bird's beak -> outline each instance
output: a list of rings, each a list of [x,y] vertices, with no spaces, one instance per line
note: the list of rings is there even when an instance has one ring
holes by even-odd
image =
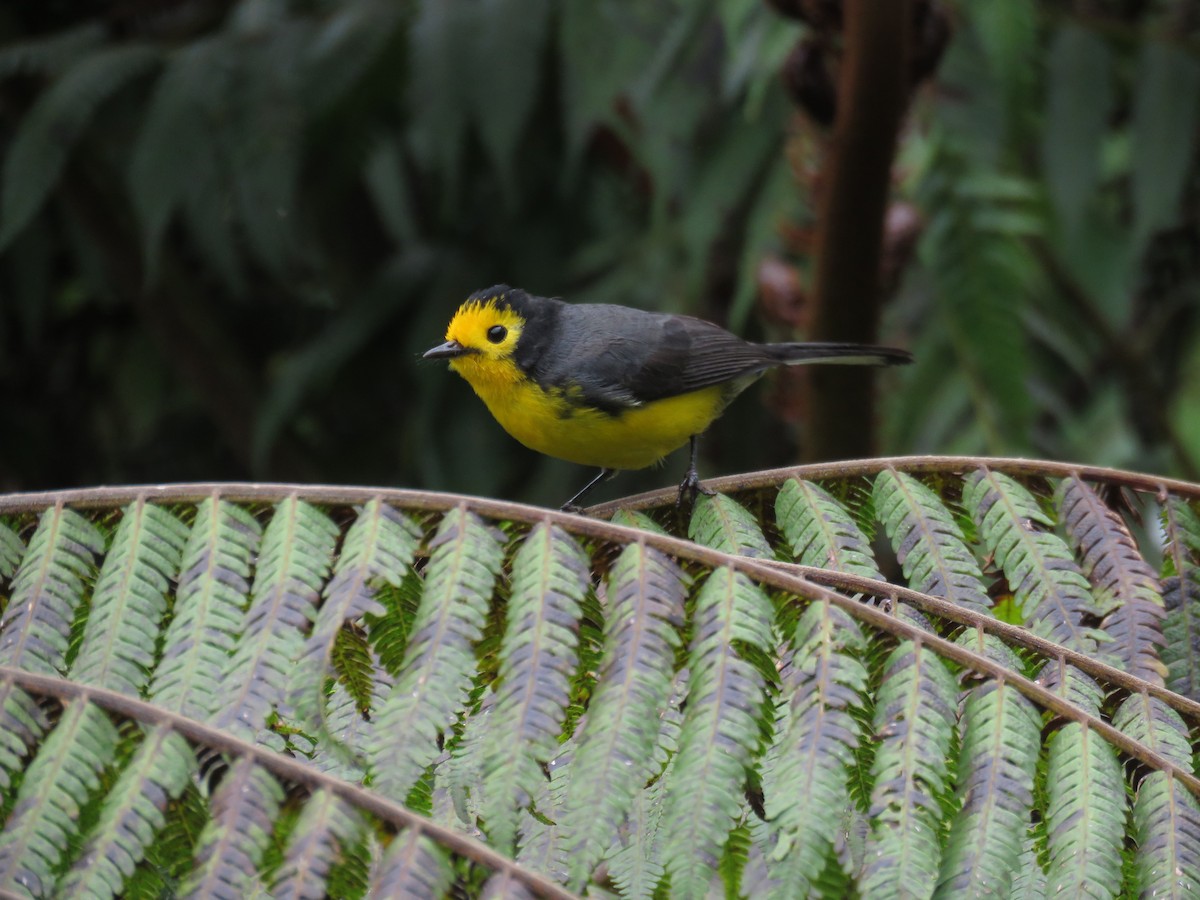
[[[469,348],[465,347],[455,340],[450,340],[425,352],[422,358],[431,359],[453,359],[467,354],[473,351]]]

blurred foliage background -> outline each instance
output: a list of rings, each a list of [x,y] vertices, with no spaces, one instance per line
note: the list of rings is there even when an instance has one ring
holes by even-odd
[[[589,474],[528,452],[504,435],[458,376],[419,360],[469,291],[502,281],[538,293],[704,315],[755,339],[792,339],[811,330],[813,250],[838,77],[840,0],[198,0],[45,0],[0,5],[0,411],[0,491],[191,479],[279,479],[428,487],[558,503]],[[863,423],[879,452],[1026,454],[1200,478],[1200,15],[1194,0],[917,0],[916,54],[928,57],[907,107],[895,160],[881,259],[881,341],[912,348],[918,363],[881,379],[878,413]],[[787,463],[804,453],[807,399],[800,375],[773,378],[736,404],[703,444],[706,476]],[[621,479],[608,495],[678,481],[682,462]]]

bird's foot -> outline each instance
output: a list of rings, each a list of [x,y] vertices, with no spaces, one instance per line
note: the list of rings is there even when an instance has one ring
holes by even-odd
[[[676,508],[689,510],[693,507],[698,495],[714,496],[716,492],[703,485],[695,468],[690,466],[680,485],[676,504]]]

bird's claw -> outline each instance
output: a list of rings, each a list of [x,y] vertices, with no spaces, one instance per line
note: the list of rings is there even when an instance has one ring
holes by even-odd
[[[686,508],[690,509],[694,504],[698,494],[703,494],[707,496],[714,496],[717,492],[703,485],[695,468],[690,468],[687,472],[679,487],[679,491],[676,503],[676,508]]]

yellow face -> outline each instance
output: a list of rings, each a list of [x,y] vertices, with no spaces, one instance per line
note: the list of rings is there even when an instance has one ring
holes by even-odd
[[[520,377],[520,373],[512,358],[524,324],[524,319],[512,309],[498,306],[494,300],[469,301],[459,308],[447,328],[446,339],[457,343],[469,352],[449,359],[449,365],[472,384],[495,381],[512,381]]]

